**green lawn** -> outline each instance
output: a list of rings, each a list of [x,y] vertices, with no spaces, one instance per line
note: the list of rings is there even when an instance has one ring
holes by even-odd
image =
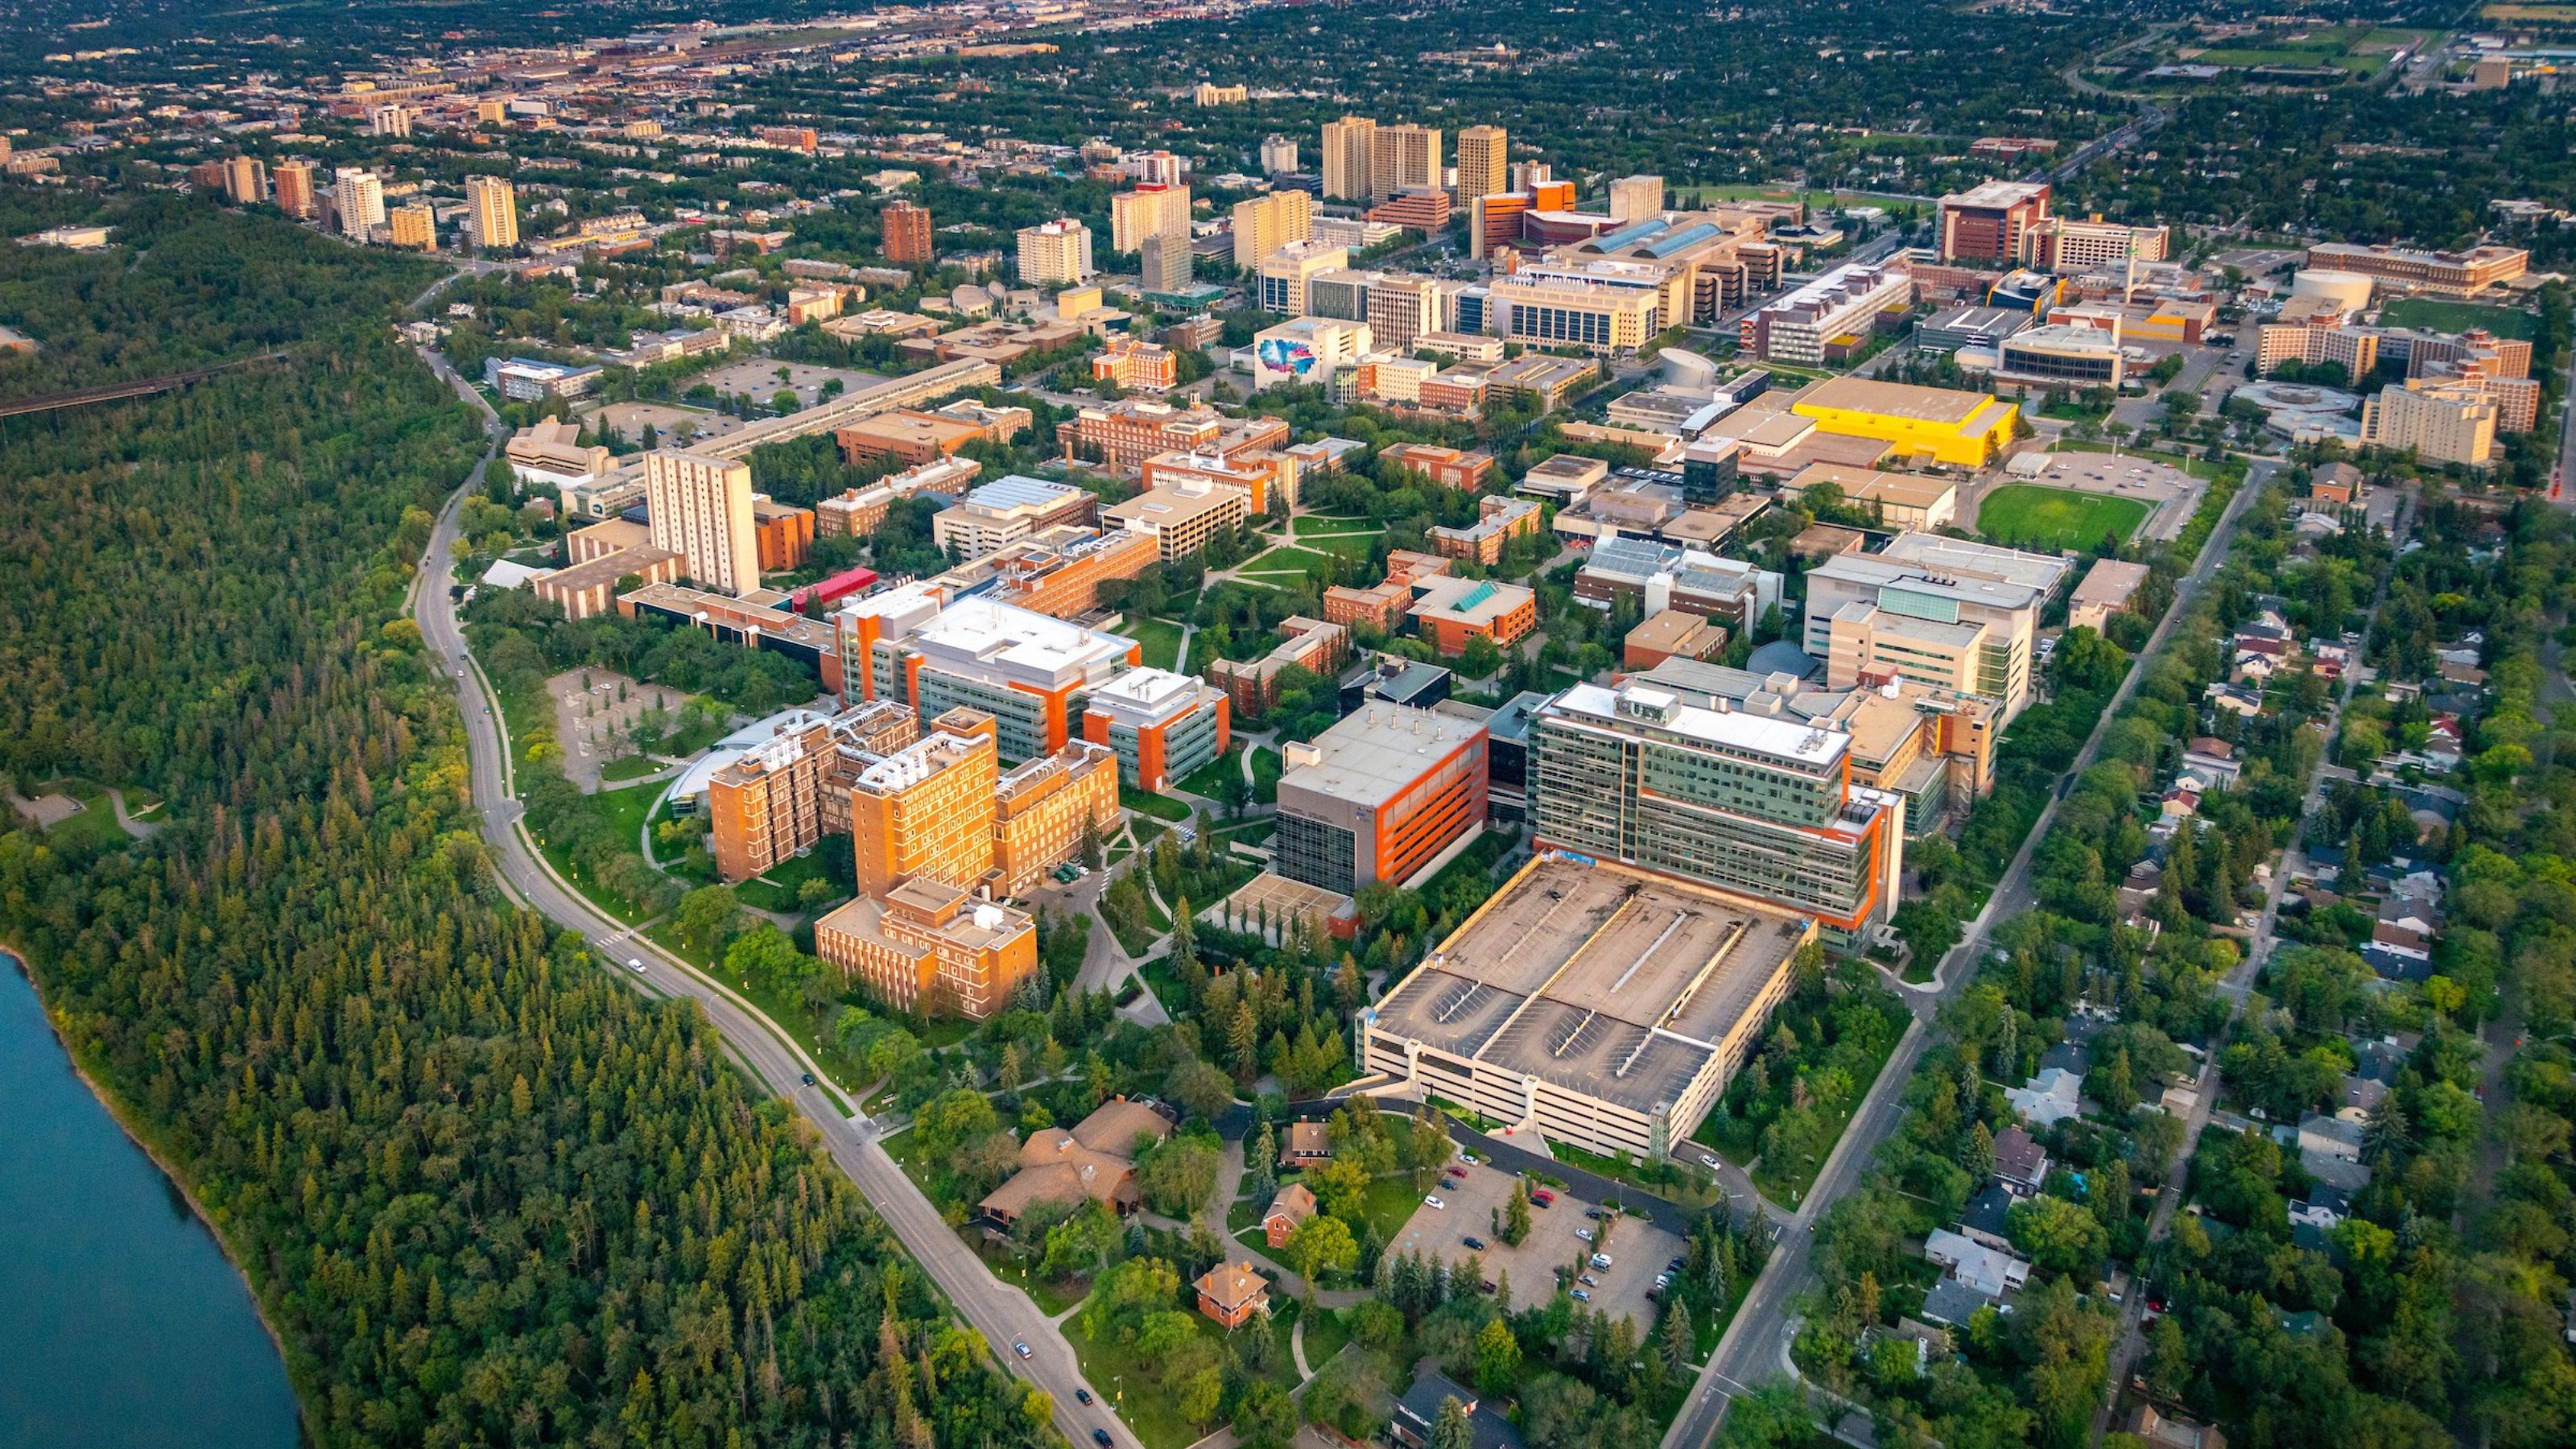
[[[1145,666],[1171,670],[1178,669],[1183,630],[1181,625],[1165,619],[1146,617],[1128,621],[1126,633],[1141,645]]]
[[[1301,547],[1283,545],[1270,549],[1241,565],[1238,572],[1255,575],[1279,575],[1302,574],[1310,578],[1319,576],[1328,565],[1329,554]],[[1337,539],[1322,539],[1315,542],[1339,549],[1342,541]],[[1359,552],[1364,555],[1366,551],[1364,546]]]
[[[1150,794],[1122,784],[1120,790],[1120,802],[1126,808],[1157,817],[1173,823],[1187,823],[1193,813],[1188,805],[1165,796]]]
[[[1328,552],[1355,560],[1366,559],[1379,534],[1339,534],[1317,535],[1300,532],[1299,544],[1306,549]]]
[[[578,868],[564,849],[540,836],[531,827],[529,832],[556,871],[582,891],[584,895],[626,924],[640,924],[646,917],[638,904],[590,878]],[[583,807],[604,819],[620,841],[636,841],[654,802],[655,791],[635,789],[607,791],[580,798]]]
[[[2427,328],[2444,332],[2459,332],[2481,327],[2500,338],[2529,341],[2537,331],[2537,317],[2522,310],[2427,298],[2404,298],[2388,302],[2382,309],[2382,324],[2390,327]]]
[[[799,912],[805,908],[798,902],[798,890],[806,880],[825,878],[826,872],[819,852],[793,857],[781,862],[764,875],[744,883],[737,888],[737,894],[744,904],[760,909],[784,912]]]
[[[1279,751],[1269,746],[1256,746],[1252,758],[1254,789],[1254,800],[1263,803],[1276,803],[1279,782],[1284,773],[1284,760]]]
[[[1307,1317],[1304,1335],[1305,1354],[1308,1365],[1318,1371],[1350,1341],[1351,1335],[1336,1310],[1319,1309]]]
[[[2147,505],[2135,500],[2027,484],[2010,484],[1992,490],[1979,508],[1978,529],[1994,542],[2010,546],[2055,551],[2087,549],[2109,535],[2125,541],[2143,524],[2149,513]]]
[[[24,791],[29,799],[56,793],[68,795],[84,807],[78,812],[57,822],[43,833],[47,846],[57,850],[88,851],[118,849],[132,841],[116,821],[113,804],[103,787],[87,779],[74,777],[55,780]]]
[[[1177,788],[1207,799],[1219,799],[1227,778],[1239,778],[1242,768],[1241,747],[1231,747],[1221,755],[1177,782]]]
[[[603,783],[609,784],[638,779],[654,773],[663,767],[659,762],[645,755],[637,754],[610,761],[601,768],[600,777]]]
[[[1152,1382],[1132,1345],[1093,1340],[1082,1331],[1079,1313],[1063,1325],[1063,1335],[1075,1351],[1092,1388],[1116,1406],[1116,1412],[1147,1449],[1184,1449],[1206,1435],[1215,1424],[1194,1425],[1180,1417],[1169,1389]],[[1293,1301],[1273,1296],[1274,1311],[1267,1325],[1247,1324],[1243,1332],[1268,1331],[1278,1335],[1278,1350],[1270,1377],[1283,1388],[1295,1387],[1296,1375],[1288,1338],[1298,1307]],[[1208,1318],[1192,1314],[1201,1331],[1214,1340],[1222,1340],[1227,1332]],[[995,1346],[1006,1353],[1007,1345]]]

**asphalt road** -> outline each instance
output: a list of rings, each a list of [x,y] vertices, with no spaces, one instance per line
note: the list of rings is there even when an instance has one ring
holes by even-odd
[[[1901,1116],[1901,1096],[1930,1040],[1929,1022],[1939,1003],[1958,997],[1973,977],[1994,923],[2018,917],[2036,905],[2030,872],[2037,844],[2052,825],[2058,800],[2053,796],[1978,917],[1942,963],[1936,993],[1907,993],[1916,1017],[1862,1103],[1699,1378],[1692,1397],[1662,1441],[1663,1449],[1696,1449],[1715,1442],[1732,1395],[1751,1389],[1785,1363],[1796,1301],[1821,1281],[1811,1264],[1813,1224],[1821,1210],[1849,1193],[1859,1184],[1877,1148],[1893,1131]],[[2260,491],[2277,464],[2256,461],[2208,539],[2192,571],[2178,581],[2175,600],[2110,702],[2070,770],[2079,774],[2096,760],[2108,725],[2134,693],[2147,664],[2224,560],[2246,504]]]
[[[993,1278],[877,1142],[877,1125],[863,1115],[847,1116],[810,1059],[749,1003],[605,914],[566,886],[540,858],[521,823],[522,807],[510,791],[506,751],[489,690],[460,633],[451,596],[457,517],[470,483],[442,509],[415,586],[413,614],[446,675],[456,684],[468,735],[472,798],[503,892],[562,927],[579,932],[616,974],[650,996],[693,998],[743,1069],[772,1093],[794,1104],[817,1128],[822,1144],[968,1323],[982,1333],[1005,1368],[1054,1396],[1054,1424],[1072,1443],[1089,1445],[1094,1427],[1107,1427],[1119,1449],[1143,1448],[1102,1406],[1080,1406],[1073,1391],[1085,1384],[1074,1352],[1030,1298]],[[508,433],[481,398],[434,354],[426,354],[434,368],[484,413],[496,447]],[[1032,1356],[1023,1360],[1010,1349],[1016,1341],[1028,1344]],[[632,959],[645,963],[640,973],[622,965]]]

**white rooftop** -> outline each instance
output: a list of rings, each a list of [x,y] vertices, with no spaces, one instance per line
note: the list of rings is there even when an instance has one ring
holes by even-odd
[[[1200,698],[1205,688],[1198,679],[1159,668],[1134,668],[1091,690],[1089,705],[1125,722],[1153,724],[1187,708]]]
[[[1111,666],[1127,657],[1133,644],[1125,639],[981,597],[959,600],[913,629],[909,641],[925,654],[950,662],[975,661],[1061,680]]]
[[[1587,683],[1575,685],[1558,698],[1550,708],[1607,721],[1629,720],[1716,746],[1762,754],[1795,762],[1807,770],[1822,770],[1842,759],[1849,750],[1850,736],[1813,725],[1733,710],[1719,710],[1687,704],[1671,692],[1632,684],[1617,691]]]

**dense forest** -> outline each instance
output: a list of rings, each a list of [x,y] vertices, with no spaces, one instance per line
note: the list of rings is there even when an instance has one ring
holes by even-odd
[[[102,360],[143,369],[169,363],[125,323],[150,309],[124,288],[203,271],[203,246],[277,262],[234,268],[231,292],[189,303],[188,348],[274,340],[297,350],[294,365],[235,373],[178,395],[1,423],[0,598],[0,770],[23,790],[72,776],[161,795],[168,824],[150,841],[64,848],[16,822],[0,838],[0,938],[23,950],[74,1053],[213,1217],[282,1340],[313,1440],[328,1445],[590,1441],[694,1446],[1052,1444],[1047,1405],[1004,1380],[789,1111],[755,1097],[693,1009],[646,1003],[537,918],[500,907],[471,823],[461,722],[403,604],[435,507],[473,471],[480,440],[472,414],[388,336],[377,262],[275,224],[147,207],[128,213],[127,253],[85,275]],[[0,296],[41,291],[59,256],[0,249]]]

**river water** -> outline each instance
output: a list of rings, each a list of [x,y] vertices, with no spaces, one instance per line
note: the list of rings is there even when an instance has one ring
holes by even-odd
[[[120,1127],[74,1072],[16,958],[0,953],[0,1449],[142,1449],[149,1445],[292,1449],[300,1442],[297,1409],[279,1354],[258,1318],[249,1289],[177,1189]]]

